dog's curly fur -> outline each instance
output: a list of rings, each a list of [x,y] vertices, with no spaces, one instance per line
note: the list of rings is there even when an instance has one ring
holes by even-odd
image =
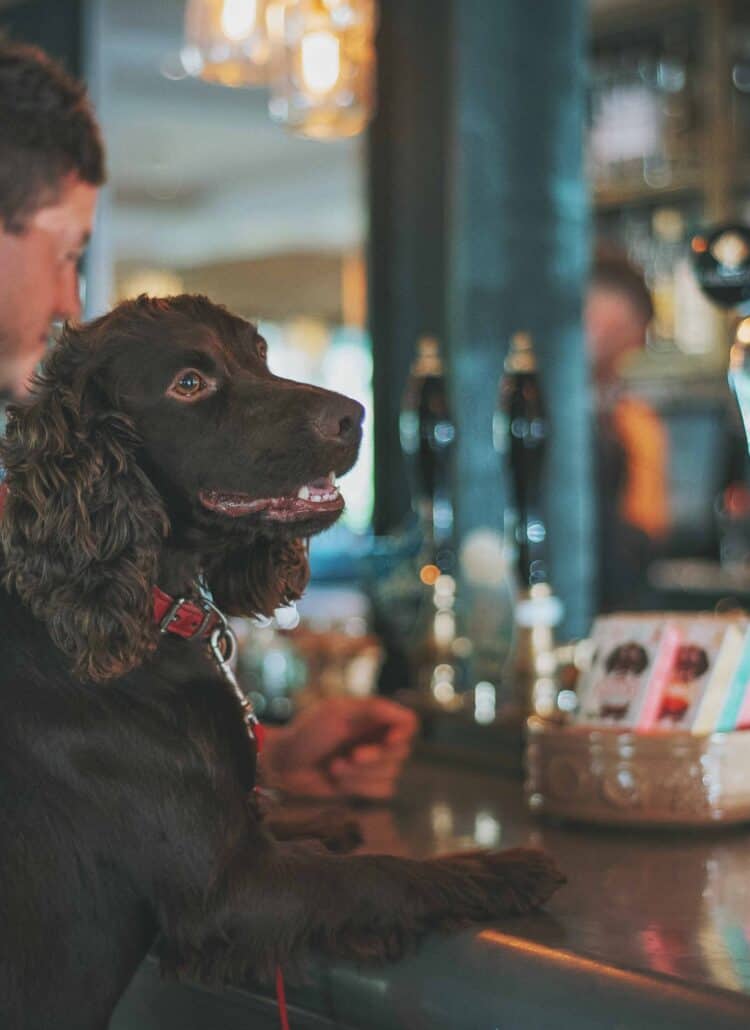
[[[286,497],[332,469],[343,474],[357,458],[362,409],[340,395],[274,377],[266,367],[263,342],[254,327],[198,296],[163,299],[140,298],[85,326],[68,329],[45,365],[28,403],[12,411],[6,440],[0,447],[10,489],[1,520],[0,686],[0,1023],[8,1030],[103,1030],[119,996],[158,933],[165,970],[215,983],[271,974],[276,964],[294,962],[310,951],[355,958],[396,957],[427,930],[527,909],[544,901],[562,881],[548,858],[534,851],[477,852],[421,862],[389,857],[332,855],[315,842],[274,839],[254,800],[255,753],[242,724],[239,707],[199,644],[160,636],[152,616],[152,587],[183,595],[204,574],[218,605],[233,614],[265,614],[302,593],[308,577],[305,538],[332,522],[337,513],[284,523],[257,514],[233,518],[200,502],[200,491],[230,491],[252,497]],[[211,385],[196,399],[174,391],[186,368]],[[342,840],[329,827],[322,834],[334,848]]]

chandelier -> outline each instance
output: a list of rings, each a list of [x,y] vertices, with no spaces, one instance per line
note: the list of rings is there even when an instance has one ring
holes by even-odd
[[[278,0],[188,0],[185,13],[185,42],[191,53],[196,73],[201,79],[227,86],[244,86],[261,84],[268,81],[268,68],[272,50],[271,35],[274,29],[274,9],[282,7]]]
[[[363,130],[374,114],[376,0],[188,0],[186,11],[186,43],[194,56],[200,56],[200,78],[226,85],[243,86],[265,83],[270,85],[269,111],[271,118],[302,137],[330,139],[356,135]]]

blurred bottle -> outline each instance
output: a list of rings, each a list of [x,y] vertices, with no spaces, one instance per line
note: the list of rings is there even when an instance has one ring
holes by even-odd
[[[451,415],[443,363],[438,342],[434,337],[424,336],[418,340],[417,352],[404,393],[400,421],[400,437],[412,494],[412,502],[418,517],[422,543],[417,559],[410,566],[411,589],[416,599],[413,628],[406,641],[412,685],[417,690],[421,704],[452,711],[463,706],[463,695],[467,688],[466,658],[471,646],[459,633],[457,623],[457,592],[453,502],[453,459],[455,428]]]
[[[719,551],[721,564],[726,570],[746,576],[750,566],[750,489],[744,482],[731,482],[721,493],[716,502],[715,507],[719,537]]]
[[[455,429],[450,413],[443,364],[437,339],[424,335],[418,341],[417,352],[405,390],[399,424],[401,445],[405,458],[413,505],[418,515],[423,535],[423,557],[444,572],[453,570],[455,562],[453,503],[452,498],[452,465]]]
[[[679,259],[675,267],[674,284],[675,295],[674,308],[674,342],[681,352],[692,355],[725,355],[727,330],[725,315],[708,300],[701,290],[696,280],[686,247],[685,252]]]
[[[501,529],[488,526],[480,526],[468,532],[462,540],[460,550],[460,573],[461,625],[471,643],[469,663],[470,682],[474,692],[473,720],[480,724],[517,722],[519,707],[513,682],[508,674],[508,664],[513,642],[516,587]]]
[[[513,489],[515,524],[514,538],[517,574],[520,586],[525,587],[547,581],[546,552],[545,543],[546,531],[541,512],[542,483],[548,428],[546,410],[542,396],[532,339],[526,332],[513,335],[504,367],[505,373],[500,382],[498,410],[493,428],[495,447],[506,459]]]
[[[750,449],[750,318],[746,316],[750,303],[750,227],[740,224],[726,224],[695,235],[690,244],[695,276],[700,288],[713,304],[726,310],[735,308],[740,316],[730,354],[728,378],[730,387],[734,391],[741,414],[748,444]]]
[[[674,23],[666,27],[660,54],[654,65],[654,84],[658,93],[662,115],[661,130],[661,139],[666,175],[664,180],[653,185],[668,185],[696,166],[695,118],[696,114],[695,96],[696,78],[692,64],[690,33],[685,24]]]
[[[652,216],[653,248],[650,284],[654,309],[652,331],[659,340],[672,342],[675,338],[676,288],[675,279],[678,263],[685,251],[684,240],[684,221],[680,212],[672,208],[658,208]]]
[[[516,633],[509,673],[516,687],[519,703],[525,712],[550,718],[556,714],[557,690],[554,627],[560,619],[562,608],[549,583],[546,544],[547,534],[542,512],[542,490],[547,438],[549,428],[532,340],[526,332],[513,335],[500,385],[498,411],[494,426],[494,444],[507,464],[513,495],[513,540],[518,591],[515,609]]]
[[[730,309],[742,305],[741,312],[746,313],[745,309],[750,300],[750,227],[740,224],[729,224],[719,226],[697,234],[691,240],[690,247],[696,278],[705,295],[715,304],[724,309]]]

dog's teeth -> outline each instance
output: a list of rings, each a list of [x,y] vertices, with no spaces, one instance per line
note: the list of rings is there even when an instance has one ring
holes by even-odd
[[[329,476],[330,489],[323,491],[311,489],[309,486],[304,486],[299,489],[297,494],[297,498],[315,503],[320,503],[333,501],[337,499],[339,495],[335,482],[331,482]],[[333,472],[329,475],[333,476]]]
[[[332,470],[328,475],[328,479],[331,484],[335,486],[336,484],[335,474],[335,470]]]

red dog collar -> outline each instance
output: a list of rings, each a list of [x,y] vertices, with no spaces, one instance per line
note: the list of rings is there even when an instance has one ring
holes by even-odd
[[[155,585],[152,590],[154,619],[159,625],[162,633],[170,632],[186,639],[197,637],[207,638],[220,622],[220,617],[213,608],[198,601],[193,601],[183,598],[174,598]]]

